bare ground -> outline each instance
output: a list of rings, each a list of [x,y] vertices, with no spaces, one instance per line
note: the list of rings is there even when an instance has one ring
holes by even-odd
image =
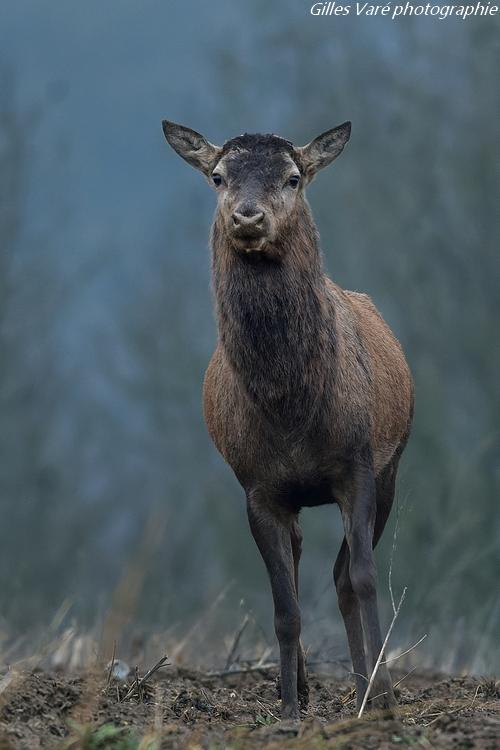
[[[169,667],[155,674],[146,686],[140,701],[136,697],[123,701],[128,685],[112,681],[106,688],[106,676],[91,674],[75,676],[38,671],[14,675],[10,681],[4,677],[0,699],[0,750],[33,750],[37,748],[116,748],[214,750],[260,750],[324,750],[332,748],[482,748],[487,749],[500,748],[500,683],[468,677],[445,677],[414,672],[398,686],[399,719],[368,714],[360,720],[356,718],[350,682],[316,674],[311,676],[311,702],[298,728],[278,722],[280,706],[276,690],[276,671],[272,669],[220,676],[202,674],[185,669]],[[89,740],[91,728],[110,724],[128,729],[101,742]]]

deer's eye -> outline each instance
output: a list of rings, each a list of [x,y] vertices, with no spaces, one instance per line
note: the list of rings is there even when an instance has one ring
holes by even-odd
[[[212,176],[212,180],[214,185],[217,187],[221,185],[223,181],[221,175],[217,173],[213,173]]]
[[[289,186],[294,189],[298,187],[300,180],[300,176],[298,175],[293,175],[289,178],[288,182]]]

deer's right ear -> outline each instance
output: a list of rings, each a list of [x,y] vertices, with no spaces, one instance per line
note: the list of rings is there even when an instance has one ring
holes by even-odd
[[[209,176],[223,149],[208,142],[202,135],[191,129],[164,119],[162,123],[163,131],[166,139],[172,148],[184,159],[190,164],[202,172],[207,176]]]

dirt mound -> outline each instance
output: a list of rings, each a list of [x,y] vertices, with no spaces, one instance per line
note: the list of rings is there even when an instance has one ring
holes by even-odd
[[[350,682],[317,675],[311,676],[311,701],[299,728],[278,722],[280,707],[276,690],[276,671],[268,670],[214,676],[169,667],[145,685],[139,700],[136,696],[123,700],[131,684],[112,682],[106,687],[106,676],[92,674],[73,676],[36,672],[14,676],[0,696],[0,750],[31,750],[37,748],[138,748],[142,739],[141,749],[252,750],[256,748],[302,750],[394,748],[479,748],[486,750],[500,748],[500,695],[498,683],[466,677],[448,678],[412,673],[397,689],[400,708],[398,719],[387,719],[371,714],[360,720],[356,719]],[[68,743],[68,737],[74,737],[74,743]],[[100,735],[94,731],[101,726]]]

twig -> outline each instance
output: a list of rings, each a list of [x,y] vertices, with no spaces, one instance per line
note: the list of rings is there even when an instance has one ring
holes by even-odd
[[[366,691],[358,714],[358,719],[362,716],[372,687],[385,650],[397,618],[406,594],[407,589],[406,586],[403,590],[398,606],[394,610],[394,615],[386,635],[376,662],[370,677]]]
[[[262,703],[266,703],[270,705],[274,705],[276,701],[268,699],[265,698],[261,695],[256,693],[249,689],[245,688],[243,688],[241,692],[249,696],[254,698]]]
[[[387,691],[385,691],[383,692],[378,694],[372,697],[370,700],[374,701],[375,700],[378,698],[382,697],[386,695],[387,695]]]
[[[426,727],[430,726],[440,719],[444,715],[451,715],[459,712],[465,710],[471,709],[474,705],[476,699],[480,688],[480,684],[476,688],[472,701],[468,704],[463,705],[451,710],[439,712],[433,720],[424,725]],[[434,714],[428,714],[432,716]]]
[[[398,502],[397,509],[397,514],[390,559],[388,579],[389,590],[393,612],[393,617],[372,672],[368,684],[358,715],[358,719],[363,715],[377,672],[381,664],[386,664],[399,658],[412,650],[422,642],[428,636],[426,634],[412,646],[397,656],[384,660],[382,658],[391,634],[395,623],[400,611],[407,591],[406,587],[404,588],[396,608],[392,584],[392,578],[393,562],[399,528],[399,523],[400,507]],[[372,698],[374,699],[387,693],[382,693]]]
[[[338,659],[319,658],[311,660],[307,660],[307,666],[316,666],[324,664],[335,664],[341,668],[341,669],[345,670],[347,674],[356,674],[350,671],[344,662]]]
[[[394,688],[398,687],[403,681],[417,669],[417,667],[415,666],[394,684],[393,687]]]
[[[268,647],[266,648],[265,648],[257,662],[256,661],[256,666],[260,666],[265,663],[266,660],[271,653],[272,651],[272,647]]]
[[[164,666],[168,666],[167,662],[168,660],[168,656],[164,655],[144,676],[140,681],[141,686],[159,669]]]
[[[358,676],[360,677],[367,682],[368,682],[368,678],[364,675],[360,673],[352,671],[350,671],[347,673],[351,676]]]
[[[400,507],[399,502],[397,502],[397,511],[396,520],[393,537],[393,541],[391,550],[389,567],[388,580],[391,602],[394,615],[396,612],[395,603],[392,586],[392,577],[393,563],[396,547],[397,538],[399,529],[399,525]]]
[[[250,621],[250,618],[248,614],[246,614],[239,628],[234,637],[233,642],[229,651],[225,666],[225,670],[228,670],[233,662],[234,657],[239,645],[242,636],[246,628]]]
[[[276,721],[278,722],[279,720],[271,710],[265,706],[263,704],[259,699],[256,700],[257,704],[269,715]]]
[[[140,697],[139,691],[144,685],[149,678],[159,669],[164,666],[169,666],[166,663],[168,659],[168,655],[164,655],[140,680],[137,680],[137,670],[136,673],[136,681],[132,687],[129,690],[121,702],[123,702],[131,697],[136,690],[138,691],[138,697]]]
[[[424,634],[417,642],[407,649],[401,653],[395,656],[394,656],[382,661],[381,664],[386,664],[390,662],[394,661],[400,658],[410,652],[418,646],[427,636],[427,634]]]
[[[110,685],[113,674],[114,666],[115,662],[116,650],[117,643],[114,639],[113,646],[112,659],[111,659],[105,690],[106,693]]]
[[[139,674],[138,667],[136,664],[134,672],[135,676],[135,688],[137,692],[137,696],[139,701],[141,701],[141,696],[139,680]]]
[[[400,685],[402,681],[406,679],[409,675],[415,671],[417,667],[413,667],[412,669],[401,678],[393,685],[393,689],[394,689]],[[383,693],[378,694],[370,700],[374,700],[387,694],[387,692],[381,692]]]
[[[344,706],[345,706],[354,701],[356,696],[356,692],[355,688],[352,688],[345,696],[341,697],[341,701]]]
[[[275,662],[266,663],[258,664],[240,668],[223,670],[224,671],[211,671],[205,674],[208,677],[222,677],[239,674],[243,674],[277,667],[279,665]]]
[[[184,638],[175,646],[171,655],[173,663],[175,662],[180,654],[181,654],[186,645],[192,638],[192,637],[201,626],[205,618],[215,610],[216,608],[225,597],[227,593],[233,585],[233,580],[225,586],[208,608],[200,617],[188,631]]]

